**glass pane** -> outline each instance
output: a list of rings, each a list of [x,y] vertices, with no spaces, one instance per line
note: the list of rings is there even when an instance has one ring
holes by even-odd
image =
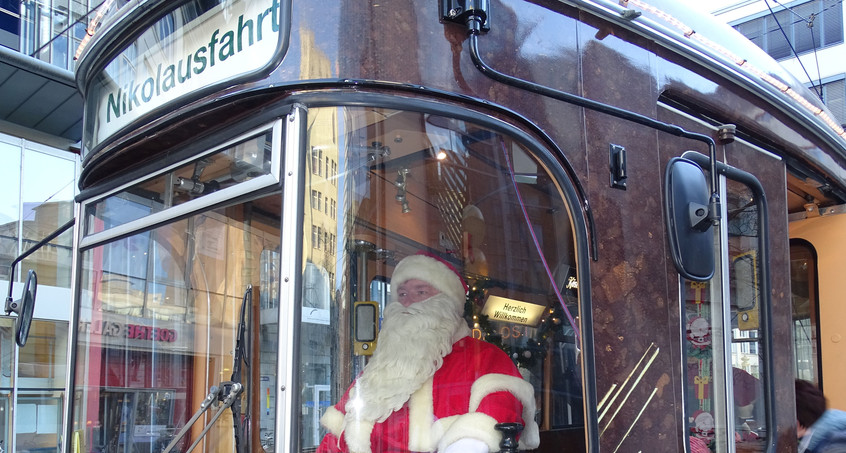
[[[784,32],[778,27],[781,23],[790,37],[791,29],[788,24],[793,21],[788,15],[788,11],[779,11],[774,17],[768,18],[766,28],[766,45],[765,49],[769,55],[776,59],[786,58],[792,55],[790,45],[785,37]]]
[[[790,252],[794,350],[795,366],[794,372],[797,379],[809,381],[819,386],[821,371],[818,366],[819,362],[818,345],[819,345],[818,328],[817,263],[815,250],[811,244],[803,241],[791,241]]]
[[[822,18],[823,40],[822,45],[827,46],[843,42],[844,37],[843,28],[843,9],[842,2],[837,0],[822,0]]]
[[[834,119],[842,124],[846,124],[846,80],[841,79],[836,81],[830,82],[822,85],[823,93],[823,99],[825,104],[830,110],[834,116]]]
[[[226,451],[234,449],[235,420],[242,427],[237,431],[246,451],[258,451],[251,447],[253,438],[273,438],[278,317],[278,298],[279,222],[281,203],[279,195],[274,195],[210,211],[83,251],[79,335],[73,420],[82,451],[137,452],[158,452],[165,448],[199,408],[213,387],[224,390],[226,381],[240,381],[245,389],[240,398],[240,415],[234,418],[229,411],[218,420],[198,447]],[[253,286],[252,297],[244,315],[245,340],[236,354],[236,343],[241,309],[248,284]],[[176,451],[186,451],[211,415],[207,413],[178,445]],[[106,219],[111,215],[106,208],[102,213]],[[254,437],[249,428],[259,431]]]
[[[0,179],[0,193],[5,194],[0,199],[0,225],[2,225],[2,232],[0,232],[0,278],[8,280],[9,266],[14,259],[20,254],[18,241],[19,237],[20,201],[20,194],[21,186],[20,181],[21,147],[0,141],[0,159],[10,171],[4,173],[4,177]]]
[[[813,50],[822,46],[821,37],[821,31],[823,27],[823,20],[815,20],[811,22],[813,26],[808,27],[808,21],[802,19],[804,18],[810,19],[814,15],[819,15],[821,10],[821,4],[818,2],[809,2],[792,8],[794,13],[790,17],[790,26],[793,30],[794,43],[792,43],[796,52],[801,53]],[[782,25],[788,27],[784,22]]]
[[[717,283],[722,277],[716,276],[710,282],[685,282],[686,355],[687,359],[687,413],[691,444],[706,444],[712,451],[723,452],[728,443],[734,441],[736,451],[749,452],[765,452],[770,429],[766,423],[765,405],[762,376],[764,356],[762,341],[765,334],[762,330],[761,271],[759,240],[759,215],[755,197],[746,185],[728,180],[726,201],[729,260],[728,278],[729,286],[729,307],[723,305]],[[730,350],[724,350],[723,338],[731,338]],[[726,309],[730,314],[726,322],[722,316]],[[725,402],[733,406],[732,411],[725,407]],[[732,412],[735,416],[732,422],[728,417]],[[729,432],[729,426],[734,426],[734,432]]]
[[[61,389],[65,388],[68,329],[68,322],[61,322],[33,320],[26,347],[19,349],[19,388],[56,389]]]
[[[16,376],[14,374],[15,348],[14,318],[8,317],[2,317],[0,320],[0,390],[4,393],[10,393],[14,385]]]
[[[729,272],[732,330],[731,358],[732,370],[732,398],[734,406],[736,448],[745,452],[765,452],[770,429],[766,424],[765,402],[762,379],[764,355],[762,344],[765,333],[762,329],[761,283],[762,279],[759,244],[759,213],[754,195],[747,186],[733,181],[728,181],[726,206],[728,214],[729,254]]]
[[[60,391],[47,392],[39,391],[27,391],[23,390],[18,394],[16,421],[16,451],[47,453],[60,451],[59,440],[62,433],[62,413],[64,392]]]
[[[86,206],[86,234],[101,232],[163,210],[234,186],[240,183],[271,173],[271,159],[272,133],[267,131],[248,138],[212,154],[136,185]]]
[[[12,396],[11,392],[3,390],[5,391],[0,392],[0,447],[4,451],[8,451],[11,438],[13,419],[11,415],[12,401]]]
[[[75,161],[28,149],[24,153],[22,191],[23,213],[23,251],[28,250],[75,216],[73,202],[75,194]],[[70,287],[72,230],[68,230],[22,262],[19,266],[22,278],[26,278],[26,271],[31,268],[37,272],[39,285]]]
[[[685,332],[686,381],[686,413],[690,445],[706,445],[710,451],[719,452],[725,451],[724,447],[728,442],[726,429],[726,411],[723,403],[727,392],[723,379],[727,372],[725,364],[727,353],[721,341],[725,329],[722,317],[722,306],[720,294],[720,269],[718,265],[714,278],[707,282],[683,281],[683,293]]]
[[[764,34],[763,29],[765,22],[763,18],[758,18],[747,22],[741,23],[735,26],[736,29],[759,47],[764,48]]]
[[[511,373],[502,398],[491,405],[505,408],[529,426],[520,438],[530,446],[539,438],[533,427],[540,425],[541,438],[557,446],[566,441],[576,451],[584,450],[583,392],[578,323],[578,277],[569,211],[557,182],[524,143],[482,124],[430,114],[379,108],[310,108],[303,239],[305,288],[319,289],[312,298],[304,297],[301,331],[302,394],[300,446],[324,452],[334,451],[340,427],[347,422],[343,443],[351,437],[353,418],[344,423],[347,391],[356,376],[384,376],[384,384],[369,388],[365,421],[390,413],[378,402],[384,392],[400,409],[374,427],[375,450],[412,445],[414,450],[429,451],[451,438],[467,423],[470,389],[461,387],[462,396],[450,400],[448,385],[440,379],[464,357],[460,368],[484,375],[494,366]],[[397,319],[405,283],[389,282],[400,262],[421,251],[434,255],[426,263],[446,262],[456,270],[441,281],[417,267],[405,274],[459,287],[439,288],[440,296],[413,305],[431,308],[446,296],[448,307],[441,323],[430,313],[415,330]],[[372,300],[382,318],[374,352],[355,342],[355,303]],[[410,396],[431,383],[434,409]],[[407,416],[425,435],[412,434],[400,427]],[[435,410],[427,425],[414,417],[418,410]],[[498,438],[491,422],[473,426]],[[515,406],[514,392],[519,387],[527,391]],[[466,296],[456,275],[469,284]],[[482,356],[492,358],[482,366],[475,361]],[[443,354],[435,344],[448,346]],[[446,419],[456,421],[447,429]],[[440,370],[429,364],[442,363]]]

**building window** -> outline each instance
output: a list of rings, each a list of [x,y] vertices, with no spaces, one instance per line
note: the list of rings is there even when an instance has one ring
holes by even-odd
[[[312,174],[320,176],[322,175],[321,169],[322,163],[322,149],[316,148],[312,148]]]
[[[773,15],[767,15],[734,25],[737,30],[776,59],[786,59],[794,56],[791,47],[799,54],[843,42],[843,13],[841,0],[814,0],[791,8],[778,11]]]
[[[315,248],[319,248],[318,245],[318,239],[320,235],[319,227],[314,225],[312,227],[312,247]]]
[[[833,114],[836,121],[841,124],[846,124],[846,80],[841,79],[834,81],[821,84],[822,100],[831,111]]]
[[[322,250],[323,246],[323,229],[319,226],[317,226],[315,232],[315,239],[316,239],[314,247],[319,250]]]

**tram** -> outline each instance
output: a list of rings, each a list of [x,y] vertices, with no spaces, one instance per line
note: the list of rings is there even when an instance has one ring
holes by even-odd
[[[533,388],[541,452],[686,452],[703,446],[713,452],[796,452],[794,377],[822,384],[832,406],[846,407],[846,389],[835,385],[843,374],[842,299],[837,293],[846,193],[846,133],[820,101],[755,45],[690,4],[673,0],[451,0],[433,1],[137,0],[105,3],[78,62],[77,81],[85,100],[83,155],[75,230],[71,354],[62,449],[67,452],[314,452],[326,432],[319,420],[364,367],[377,340],[378,317],[390,298],[392,269],[401,258],[423,251],[452,264],[469,284],[465,316],[473,336],[502,348]]]

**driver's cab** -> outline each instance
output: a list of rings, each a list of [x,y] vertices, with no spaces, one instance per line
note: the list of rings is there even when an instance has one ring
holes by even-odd
[[[463,316],[472,336],[504,351],[533,390],[542,446],[568,442],[584,450],[586,413],[582,371],[589,356],[579,284],[585,253],[577,254],[577,242],[586,244],[583,222],[574,222],[574,188],[548,150],[528,133],[488,116],[433,103],[409,103],[409,108],[377,106],[393,98],[376,96],[371,106],[294,106],[285,117],[194,143],[192,156],[164,168],[153,163],[145,176],[83,200],[74,396],[72,407],[73,443],[83,450],[119,452],[150,448],[180,451],[193,445],[209,445],[241,451],[274,450],[290,444],[306,451],[316,448],[327,431],[319,423],[324,411],[337,401],[377,347],[380,318],[390,298],[392,269],[400,259],[423,250],[451,264],[469,285]],[[233,416],[210,415],[219,407],[232,408]]]

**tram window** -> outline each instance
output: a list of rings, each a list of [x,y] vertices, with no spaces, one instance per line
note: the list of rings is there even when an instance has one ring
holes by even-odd
[[[729,443],[734,443],[736,451],[751,452],[766,452],[769,436],[774,434],[767,424],[765,394],[763,384],[764,360],[762,342],[766,333],[762,331],[761,282],[761,271],[759,243],[759,213],[754,195],[747,185],[728,179],[726,200],[727,220],[724,225],[728,234],[729,266],[727,280],[729,284],[729,300],[724,303],[718,283],[722,277],[718,275],[708,282],[685,281],[683,285],[684,318],[686,326],[685,347],[687,384],[686,389],[686,412],[689,434],[709,445],[712,451],[719,452]],[[733,414],[734,433],[725,432],[729,414]],[[730,339],[728,350],[724,346],[725,337]],[[731,411],[725,407],[725,401],[732,405]],[[725,385],[726,380],[732,381],[730,386]],[[729,313],[728,321],[723,315]]]
[[[274,438],[279,322],[279,268],[281,195],[277,193],[208,210],[112,241],[95,244],[80,254],[80,292],[77,351],[74,373],[76,383],[71,424],[74,428],[74,442],[81,451],[133,452],[138,451],[162,451],[200,408],[213,386],[222,389],[222,383],[234,380],[244,385],[238,419],[244,421],[241,438],[246,451],[261,451],[256,442]],[[206,442],[214,441],[214,448],[202,443],[199,449],[233,451],[233,417],[229,412],[210,428]],[[241,309],[246,299],[244,325],[246,358],[236,353]],[[173,451],[184,451],[201,431],[200,424]],[[111,218],[107,203],[102,210],[103,218]],[[245,298],[246,287],[252,286],[252,299]]]
[[[558,182],[532,151],[518,140],[481,124],[432,114],[381,108],[309,108],[309,126],[303,237],[304,262],[323,267],[334,276],[326,323],[303,320],[300,362],[309,364],[301,374],[305,390],[301,419],[300,443],[304,449],[316,448],[333,426],[316,422],[337,403],[354,378],[374,359],[353,353],[355,302],[374,301],[391,305],[389,280],[398,261],[423,250],[450,263],[468,283],[468,296],[461,303],[469,334],[504,351],[524,380],[532,384],[535,412],[531,417],[540,427],[541,448],[567,442],[578,452],[585,442],[576,252],[569,211]],[[329,250],[313,231],[329,232],[335,248]],[[330,388],[317,402],[311,389]],[[314,193],[323,194],[324,204],[309,201]],[[423,340],[409,334],[408,346]],[[326,196],[333,212],[326,213]]]
[[[819,386],[821,382],[821,370],[819,366],[819,305],[817,290],[817,256],[816,251],[812,244],[803,240],[791,240],[790,247],[791,292],[792,300],[794,357],[795,357],[794,372],[796,378],[813,382]]]
[[[272,131],[264,131],[260,133],[226,146],[217,151],[108,196],[86,206],[86,234],[89,235],[110,229],[220,191],[271,173],[272,147]]]

